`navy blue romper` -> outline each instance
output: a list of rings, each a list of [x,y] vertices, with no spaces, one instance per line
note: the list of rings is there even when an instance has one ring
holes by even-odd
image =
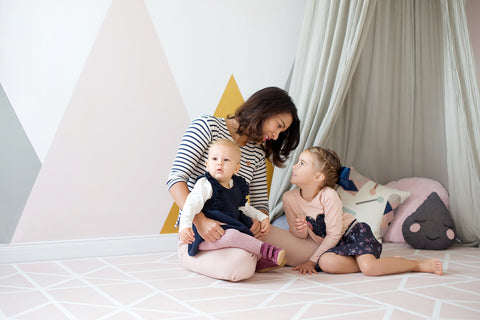
[[[234,228],[246,234],[253,236],[250,228],[252,225],[252,219],[239,210],[239,207],[244,206],[247,200],[246,198],[249,193],[249,186],[243,177],[232,175],[233,185],[230,189],[224,187],[206,171],[204,176],[200,176],[197,180],[204,177],[209,181],[212,187],[212,195],[210,199],[206,201],[202,210],[206,217],[224,223],[221,227],[224,229]],[[188,255],[193,256],[197,254],[200,243],[205,240],[199,234],[194,224],[193,229],[195,234],[195,238],[194,242],[188,245]]]

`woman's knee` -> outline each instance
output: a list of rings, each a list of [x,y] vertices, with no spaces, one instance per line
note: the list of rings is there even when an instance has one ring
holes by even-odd
[[[267,242],[275,246],[286,250],[287,265],[291,266],[295,266],[300,264],[308,260],[319,246],[311,239],[301,239],[296,237],[287,230],[282,229],[274,226],[271,226],[269,233],[260,239],[262,241]]]
[[[239,281],[251,278],[255,272],[256,264],[257,260],[256,256],[244,250],[236,248],[228,248],[209,251],[201,251],[194,257],[188,255],[187,250],[187,245],[183,244],[179,244],[178,250],[180,262],[184,267],[192,271],[217,279],[232,281]]]
[[[236,248],[226,248],[216,260],[219,264],[223,264],[221,267],[216,269],[220,272],[220,278],[225,280],[234,281],[238,281],[245,280],[250,278],[254,275],[256,268],[257,261],[257,257],[253,254],[242,249]]]

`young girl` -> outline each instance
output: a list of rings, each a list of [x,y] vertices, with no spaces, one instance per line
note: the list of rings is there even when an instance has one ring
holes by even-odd
[[[341,166],[336,152],[318,147],[311,147],[302,152],[292,171],[291,182],[298,187],[285,193],[282,198],[290,232],[298,238],[311,238],[318,244],[318,248],[308,260],[292,269],[302,274],[311,274],[321,270],[328,273],[346,273],[361,272],[369,276],[376,276],[402,273],[412,271],[442,274],[442,264],[438,259],[418,260],[409,260],[398,257],[392,257],[380,258],[382,244],[377,241],[367,223],[358,222],[352,214],[343,212],[343,205],[334,187],[338,179],[338,172]]]
[[[286,263],[285,250],[276,247],[255,238],[250,230],[253,218],[261,221],[261,232],[268,233],[270,225],[268,216],[248,204],[246,197],[249,192],[249,187],[244,178],[235,175],[239,171],[241,166],[240,162],[241,154],[240,148],[232,141],[224,139],[213,142],[209,150],[206,164],[207,172],[197,180],[192,191],[187,197],[180,220],[179,237],[188,247],[189,256],[195,256],[199,250],[213,250],[232,247],[241,248],[256,255],[258,259],[256,271],[263,272],[280,268]],[[206,217],[220,222],[225,232],[221,238],[213,242],[204,242],[193,223],[194,216],[201,211]]]

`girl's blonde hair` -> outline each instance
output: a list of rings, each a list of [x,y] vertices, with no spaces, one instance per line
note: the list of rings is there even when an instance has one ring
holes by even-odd
[[[338,173],[341,167],[341,163],[339,158],[335,151],[329,149],[325,149],[320,147],[311,147],[305,150],[309,151],[314,157],[316,161],[315,165],[325,176],[325,185],[333,189],[338,181],[339,177]]]

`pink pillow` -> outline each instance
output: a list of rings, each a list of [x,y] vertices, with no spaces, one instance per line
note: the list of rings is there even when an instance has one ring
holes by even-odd
[[[402,230],[402,226],[406,218],[416,211],[419,206],[423,203],[432,192],[436,192],[447,208],[449,207],[449,198],[448,191],[437,181],[425,178],[413,177],[390,182],[385,185],[389,187],[410,192],[410,196],[399,206],[389,227],[383,238],[384,241],[395,242],[406,242],[403,236]]]

